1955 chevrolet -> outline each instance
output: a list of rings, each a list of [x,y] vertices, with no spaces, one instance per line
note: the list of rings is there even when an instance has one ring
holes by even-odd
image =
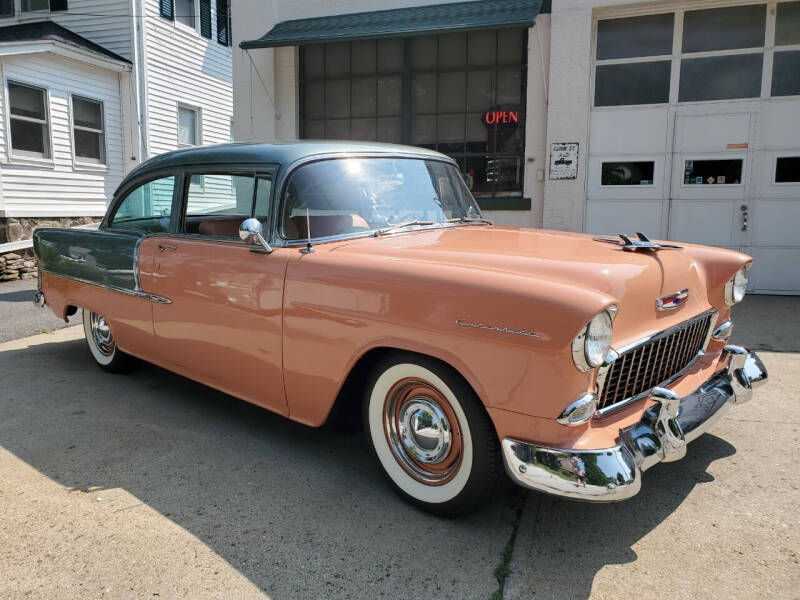
[[[345,142],[298,142],[201,147],[162,155],[142,164],[121,183],[98,230],[38,229],[33,242],[42,273],[34,301],[64,319],[80,310],[90,353],[105,371],[126,371],[138,357],[308,425],[362,422],[379,464],[401,495],[435,514],[463,514],[485,503],[503,468],[516,483],[538,491],[589,501],[626,500],[641,490],[642,473],[660,461],[674,461],[733,404],[745,403],[768,375],[757,355],[729,343],[731,306],[744,298],[751,258],[740,253],[695,245],[651,241],[644,233],[616,238],[496,226],[483,218],[454,161],[439,153],[411,147]]]

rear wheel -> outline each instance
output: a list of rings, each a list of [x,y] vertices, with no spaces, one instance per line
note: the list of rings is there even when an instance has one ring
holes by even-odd
[[[365,426],[375,454],[392,484],[403,497],[429,512],[444,516],[462,515],[478,508],[486,502],[495,486],[500,468],[497,439],[492,425],[480,401],[470,387],[452,370],[432,359],[408,353],[397,353],[379,362],[375,367],[367,387],[365,402]]]
[[[109,372],[124,372],[130,370],[135,362],[134,358],[118,349],[108,324],[104,317],[87,309],[83,309],[83,327],[89,349],[98,366]]]

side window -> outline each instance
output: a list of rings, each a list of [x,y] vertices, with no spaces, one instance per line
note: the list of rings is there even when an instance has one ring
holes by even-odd
[[[147,182],[129,193],[119,205],[110,222],[110,227],[117,229],[128,229],[152,233],[167,232],[169,229],[175,180],[174,175]]]
[[[187,180],[186,206],[183,232],[188,234],[239,239],[239,227],[244,220],[254,215],[265,223],[269,213],[271,180],[265,176],[218,174],[193,174]]]

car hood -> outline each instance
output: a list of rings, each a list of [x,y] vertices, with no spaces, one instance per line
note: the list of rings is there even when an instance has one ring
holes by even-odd
[[[420,230],[360,239],[337,248],[337,252],[364,253],[371,256],[433,264],[440,268],[448,266],[471,268],[477,272],[488,270],[563,282],[604,293],[620,306],[615,327],[636,324],[636,335],[641,335],[642,326],[652,323],[651,331],[657,331],[710,308],[705,282],[696,262],[686,249],[662,249],[658,251],[624,251],[616,244],[600,241],[591,235],[543,230],[493,226],[471,225],[436,229]],[[659,311],[656,306],[657,298],[689,288],[689,300],[677,310]]]

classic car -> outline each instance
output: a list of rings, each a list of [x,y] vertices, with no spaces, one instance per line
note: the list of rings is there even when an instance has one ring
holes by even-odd
[[[42,273],[34,301],[64,319],[80,310],[90,353],[101,368],[118,373],[140,358],[310,426],[360,424],[389,482],[409,501],[440,515],[464,514],[486,503],[503,470],[520,486],[568,498],[595,501],[624,500],[640,492],[643,472],[659,462],[681,459],[688,443],[709,429],[730,405],[746,402],[768,374],[755,353],[730,343],[732,306],[744,298],[751,258],[738,252],[689,244],[653,241],[643,233],[613,237],[498,226],[484,219],[454,160],[421,148],[355,142],[297,142],[200,147],[159,155],[140,166],[122,181],[98,230],[38,229],[33,242]]]

